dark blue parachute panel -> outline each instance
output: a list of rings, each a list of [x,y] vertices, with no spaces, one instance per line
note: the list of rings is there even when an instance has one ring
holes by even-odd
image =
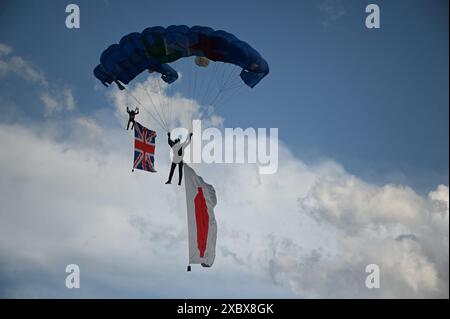
[[[269,72],[269,66],[262,56],[248,44],[229,33],[221,30],[216,31],[209,27],[195,26],[191,28],[184,25],[173,25],[166,28],[159,26],[147,28],[140,33],[132,33],[123,37],[118,44],[111,45],[101,54],[100,63],[94,70],[94,75],[106,86],[114,81],[120,89],[124,89],[122,84],[127,84],[143,71],[156,72],[160,73],[163,80],[170,84],[178,79],[178,73],[167,64],[184,57],[195,56],[205,57],[209,60],[234,64],[243,68],[240,75],[243,82],[250,87],[255,87]]]

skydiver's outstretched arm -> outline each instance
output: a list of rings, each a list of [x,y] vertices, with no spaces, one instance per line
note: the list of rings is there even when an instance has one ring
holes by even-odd
[[[128,105],[126,108],[128,114],[130,114],[130,111]]]
[[[139,114],[139,109],[140,108],[136,107],[135,112],[136,115]]]
[[[188,146],[190,144],[192,135],[194,134],[192,133],[190,133],[187,140],[183,143],[182,147],[184,148]]]
[[[175,143],[175,142],[171,140],[170,136],[170,132],[168,132],[168,143],[171,148]]]

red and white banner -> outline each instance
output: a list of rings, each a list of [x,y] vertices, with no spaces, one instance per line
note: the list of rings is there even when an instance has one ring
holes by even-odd
[[[200,264],[205,267],[211,267],[214,261],[215,255],[215,250],[217,234],[217,226],[214,213],[214,208],[217,203],[216,193],[212,185],[205,183],[202,177],[198,176],[192,168],[184,163],[184,176],[186,193],[187,209],[188,232],[189,242],[189,264]]]

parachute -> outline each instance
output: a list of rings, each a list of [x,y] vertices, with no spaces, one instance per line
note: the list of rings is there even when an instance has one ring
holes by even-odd
[[[93,72],[96,78],[105,86],[115,83],[120,90],[125,90],[125,85],[129,84],[137,77],[146,70],[153,74],[159,74],[163,84],[170,85],[177,82],[180,77],[179,73],[173,68],[175,62],[194,56],[194,67],[201,69],[209,69],[212,62],[230,65],[238,68],[240,83],[236,83],[233,71],[228,74],[224,71],[218,71],[217,81],[208,80],[208,82],[215,82],[220,84],[216,94],[208,92],[205,93],[211,97],[210,104],[218,102],[222,95],[236,89],[240,89],[242,85],[254,88],[269,72],[269,66],[265,59],[252,47],[232,34],[222,30],[215,30],[209,27],[199,26],[172,25],[166,28],[157,26],[147,28],[140,33],[135,32],[124,36],[118,43],[110,45],[100,56],[100,64],[96,66]],[[168,109],[159,109],[155,107],[153,117],[160,123],[162,127],[168,130]],[[211,83],[206,83],[205,90],[210,91]],[[170,105],[159,105],[160,108],[169,108]],[[196,87],[196,79],[191,79]],[[142,105],[141,101],[136,101]]]

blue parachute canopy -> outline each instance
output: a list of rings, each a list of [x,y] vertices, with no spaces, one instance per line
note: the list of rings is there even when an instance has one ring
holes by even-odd
[[[159,26],[147,28],[140,33],[131,33],[123,37],[118,44],[112,44],[101,54],[100,64],[95,67],[94,75],[106,86],[114,81],[120,89],[124,89],[122,84],[127,84],[144,71],[161,73],[161,79],[170,84],[178,79],[178,73],[168,64],[182,58],[193,56],[205,57],[212,61],[230,63],[243,68],[239,76],[245,84],[252,88],[262,80],[269,72],[269,65],[260,54],[248,44],[231,34],[221,30],[216,31],[209,27],[195,26],[190,28],[184,25],[173,25],[166,28]]]

